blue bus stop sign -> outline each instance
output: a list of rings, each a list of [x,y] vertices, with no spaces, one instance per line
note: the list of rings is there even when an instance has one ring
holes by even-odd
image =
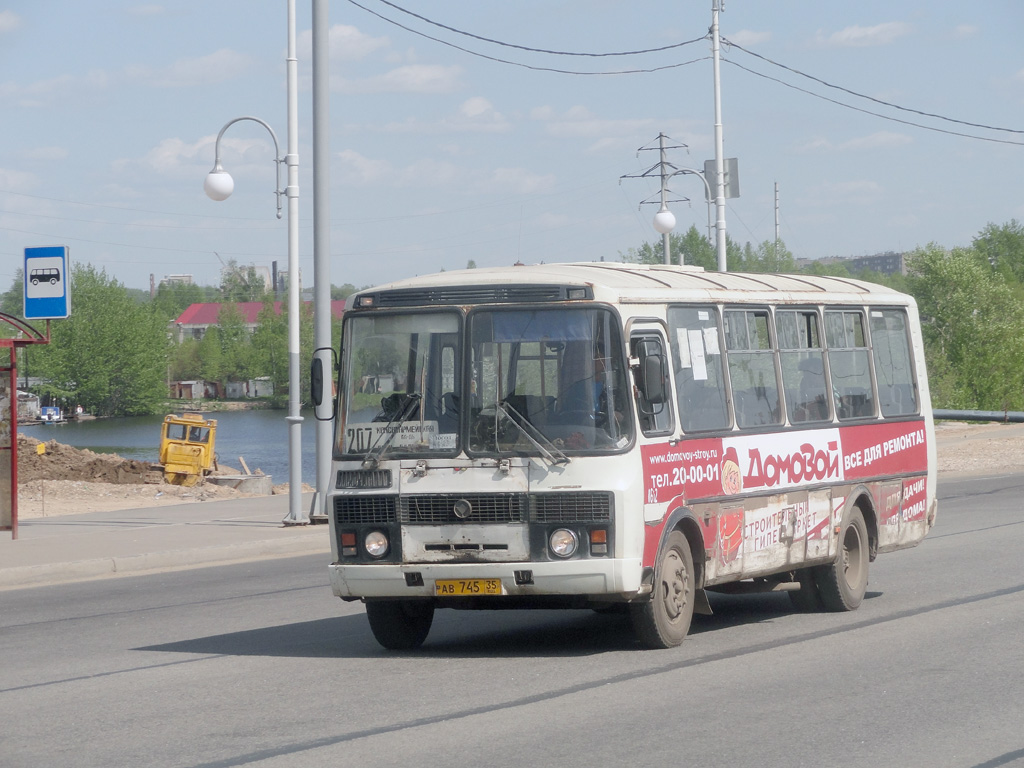
[[[67,246],[25,247],[24,284],[24,319],[50,319],[67,318],[70,313],[70,300],[69,251]]]

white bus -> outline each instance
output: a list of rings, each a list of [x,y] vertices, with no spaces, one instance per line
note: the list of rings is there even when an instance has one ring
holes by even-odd
[[[918,545],[934,523],[936,512],[935,442],[917,309],[912,298],[875,284],[831,277],[704,272],[701,268],[580,263],[458,271],[409,279],[361,291],[348,301],[341,345],[331,490],[326,501],[332,529],[332,591],[344,600],[362,600],[375,638],[388,649],[416,648],[426,639],[436,608],[550,607],[620,609],[629,614],[641,645],[663,649],[684,641],[694,612],[710,613],[706,590],[786,590],[800,610],[854,610],[864,597],[869,563],[877,554]],[[322,376],[314,369],[314,400],[320,401]]]

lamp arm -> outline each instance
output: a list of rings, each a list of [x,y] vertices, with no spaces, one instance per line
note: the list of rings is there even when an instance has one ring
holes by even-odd
[[[281,198],[286,195],[286,191],[282,189],[281,180],[281,165],[287,161],[281,156],[277,136],[269,124],[261,119],[250,116],[241,116],[227,122],[218,133],[215,144],[215,162],[211,173],[224,171],[221,162],[221,139],[227,129],[235,123],[246,120],[255,122],[263,126],[270,133],[275,147],[276,181],[275,193],[277,201],[277,219],[282,218],[282,205]]]

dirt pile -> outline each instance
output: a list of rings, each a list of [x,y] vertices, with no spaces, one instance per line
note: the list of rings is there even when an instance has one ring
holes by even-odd
[[[61,444],[54,440],[44,442],[19,434],[18,443],[18,483],[22,485],[38,480],[82,481],[116,484],[159,484],[163,482],[162,474],[157,465],[147,462],[123,458],[114,454],[102,454]]]

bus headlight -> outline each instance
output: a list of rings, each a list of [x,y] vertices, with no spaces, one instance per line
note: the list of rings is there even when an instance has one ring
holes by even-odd
[[[365,536],[364,543],[364,548],[369,555],[374,558],[380,558],[386,555],[389,548],[389,544],[387,536],[382,531],[372,531]]]
[[[575,554],[578,548],[578,538],[574,531],[566,529],[557,529],[550,534],[549,539],[549,547],[551,552],[557,556],[563,558],[567,558]]]

